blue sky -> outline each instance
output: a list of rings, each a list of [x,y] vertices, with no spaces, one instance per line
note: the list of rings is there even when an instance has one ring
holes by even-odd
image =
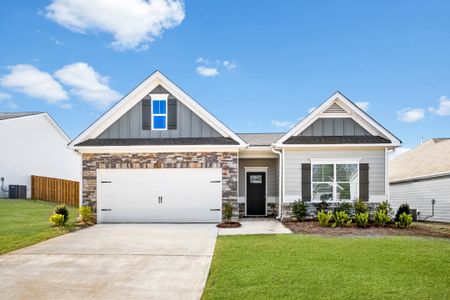
[[[422,138],[449,137],[450,119],[450,1],[444,1],[192,1],[178,2],[129,0],[126,7],[116,1],[88,1],[89,5],[73,0],[35,1],[2,1],[0,15],[0,111],[48,111],[71,138],[75,137],[121,96],[127,93],[157,68],[236,132],[261,132],[284,131],[338,89],[352,100],[367,106],[368,113],[399,137],[407,149],[416,146]]]

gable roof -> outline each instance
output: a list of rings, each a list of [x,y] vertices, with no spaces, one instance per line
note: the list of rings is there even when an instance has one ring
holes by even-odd
[[[42,116],[58,133],[66,142],[67,144],[70,140],[70,139],[66,133],[64,131],[48,113],[44,112],[0,112],[0,121],[17,119],[20,118],[29,117]]]
[[[390,161],[390,182],[401,182],[436,177],[446,175],[450,175],[450,138],[433,138]]]
[[[274,143],[286,133],[238,133],[239,136],[250,146],[270,146]]]
[[[174,96],[218,132],[224,137],[233,139],[240,146],[246,146],[245,142],[236,134],[232,130],[226,126],[215,117],[197,102],[188,95],[159,71],[156,71],[152,74],[140,84],[126,95],[85,130],[80,135],[70,142],[69,146],[73,148],[85,141],[95,138],[101,134],[105,130],[159,85],[163,86],[166,90]]]
[[[4,120],[8,119],[24,117],[38,114],[42,114],[44,112],[0,112],[0,120]]]
[[[389,142],[382,145],[389,145],[395,147],[400,146],[401,142],[395,135],[390,132],[361,109],[357,105],[347,98],[341,93],[337,91],[319,106],[284,135],[276,142],[277,148],[287,144],[286,141],[290,138],[299,134],[315,121],[321,117],[350,117],[361,126],[374,136],[379,136]]]

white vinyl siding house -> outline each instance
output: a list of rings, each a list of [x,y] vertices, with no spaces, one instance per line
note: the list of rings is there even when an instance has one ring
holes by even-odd
[[[45,176],[66,179],[70,180],[81,181],[81,156],[66,147],[70,140],[50,117],[45,113],[35,113],[16,117],[1,119],[0,113],[0,177],[4,177],[4,187],[0,191],[0,197],[8,197],[8,185],[27,185],[27,197],[31,197],[31,175]]]
[[[397,209],[401,204],[408,203],[411,209],[416,209],[418,213],[418,220],[435,221],[441,221],[450,222],[450,138],[433,138],[390,161],[390,201],[394,209]]]

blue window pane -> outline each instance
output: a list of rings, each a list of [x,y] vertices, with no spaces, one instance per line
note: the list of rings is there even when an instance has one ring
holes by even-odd
[[[166,129],[166,116],[154,116],[153,119],[153,128],[156,129]]]
[[[153,114],[158,114],[160,113],[160,109],[159,102],[161,101],[153,101]]]
[[[166,102],[165,100],[161,100],[160,102],[159,100],[159,113],[162,114],[166,114]]]

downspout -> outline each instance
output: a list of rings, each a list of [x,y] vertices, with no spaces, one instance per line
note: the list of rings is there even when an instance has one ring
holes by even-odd
[[[275,148],[273,144],[271,147],[272,152],[278,154],[279,158],[279,188],[278,195],[279,193],[278,200],[278,214],[277,219],[280,220],[282,219],[282,162],[282,153],[279,151],[275,150]]]

